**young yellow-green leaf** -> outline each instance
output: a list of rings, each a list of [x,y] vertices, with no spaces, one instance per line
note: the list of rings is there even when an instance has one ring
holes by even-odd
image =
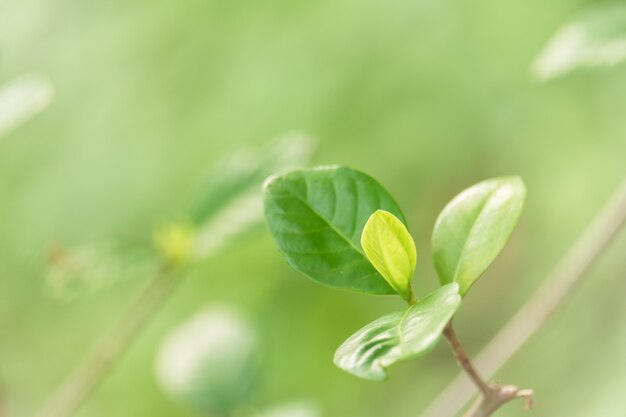
[[[521,178],[513,176],[496,178],[481,182],[467,189],[454,198],[443,210],[437,219],[433,233],[432,242],[434,263],[442,284],[457,282],[460,286],[460,294],[464,296],[472,285],[494,260],[506,243],[519,219],[523,207],[526,191]]]
[[[441,287],[421,301],[411,306],[406,310],[387,315],[378,319],[359,330],[341,345],[335,354],[334,363],[340,368],[352,374],[364,379],[379,381],[387,378],[386,368],[397,362],[414,358],[426,353],[435,346],[447,323],[452,317],[460,305],[461,301],[458,284],[452,283]]]
[[[396,293],[371,264],[360,245],[360,239],[363,228],[370,215],[379,209],[387,210],[403,220],[401,210],[386,190],[372,178],[360,172],[344,167],[320,167],[314,169],[298,170],[269,178],[265,186],[265,219],[273,238],[291,266],[308,277],[324,285],[374,294],[391,294]]]
[[[619,2],[608,3],[604,2],[585,9],[563,25],[552,38],[536,60],[533,67],[534,74],[538,79],[546,80],[558,77],[578,68],[609,67],[626,60],[626,4]]]
[[[361,245],[371,263],[397,293],[406,301],[410,301],[412,297],[410,283],[416,266],[416,251],[415,244],[405,225],[391,213],[383,210],[378,210],[368,218],[361,237]]]

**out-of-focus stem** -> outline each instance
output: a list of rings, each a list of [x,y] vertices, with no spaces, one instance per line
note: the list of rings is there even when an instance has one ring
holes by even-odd
[[[38,412],[35,417],[69,417],[74,413],[106,377],[136,337],[155,314],[174,289],[179,281],[172,267],[163,267],[147,286],[135,302],[121,319],[94,347],[83,362],[48,400]]]

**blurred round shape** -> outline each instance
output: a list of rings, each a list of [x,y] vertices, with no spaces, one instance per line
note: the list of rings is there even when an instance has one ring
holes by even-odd
[[[223,306],[205,309],[173,331],[166,338],[158,354],[156,369],[157,378],[162,386],[170,395],[186,405],[203,412],[224,414],[246,403],[252,392],[255,378],[257,339],[254,329],[232,308]]]

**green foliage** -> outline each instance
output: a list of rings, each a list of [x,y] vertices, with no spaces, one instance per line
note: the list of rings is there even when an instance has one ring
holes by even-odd
[[[371,263],[401,297],[408,302],[412,300],[412,292],[410,284],[416,265],[416,251],[415,244],[406,227],[400,220],[391,213],[383,210],[377,210],[368,220],[363,230],[361,238],[361,245]]]
[[[305,136],[298,134],[287,136],[276,141],[261,151],[243,150],[230,157],[218,162],[195,193],[190,211],[192,223],[197,230],[193,257],[201,259],[212,255],[226,246],[236,244],[261,225],[263,218],[262,195],[262,184],[266,177],[272,174],[304,165],[310,160],[314,146],[312,140]]]
[[[380,209],[387,210],[404,221],[404,217],[400,209],[388,192],[372,178],[360,172],[344,167],[322,167],[313,169],[294,171],[270,178],[265,185],[265,218],[272,236],[292,267],[314,280],[324,285],[374,294],[394,294],[393,290],[368,260],[360,244],[362,230],[371,214]]]
[[[611,4],[606,3],[593,6],[585,10],[563,25],[556,33],[535,61],[533,71],[538,78],[545,80],[558,77],[578,68],[587,68],[614,65],[626,59],[626,4],[616,2]]]
[[[397,362],[417,357],[429,351],[437,343],[445,326],[461,304],[458,284],[452,283],[441,287],[421,301],[414,304],[406,310],[387,315],[378,319],[359,330],[339,347],[335,355],[334,361],[337,366],[344,370],[364,379],[379,381],[387,378],[386,368]]]
[[[345,167],[320,167],[306,170],[298,170],[271,177],[265,185],[265,214],[267,225],[279,248],[294,268],[324,285],[376,294],[388,294],[395,291],[410,305],[408,309],[385,316],[367,325],[352,336],[337,350],[334,361],[338,367],[359,377],[372,380],[387,379],[386,368],[397,362],[424,354],[435,345],[445,327],[460,305],[462,297],[502,250],[520,216],[525,196],[524,184],[519,177],[502,177],[483,181],[465,190],[451,201],[438,217],[433,234],[433,257],[442,287],[421,301],[415,299],[410,285],[416,262],[415,244],[406,227],[404,217],[391,196],[371,177]]]
[[[460,293],[464,296],[473,284],[495,259],[506,243],[519,219],[523,206],[526,192],[522,180],[518,177],[501,177],[481,182],[467,189],[454,198],[442,211],[436,222],[432,238],[433,257],[435,266],[442,284],[457,282],[460,286]]]
[[[0,138],[26,120],[33,116],[44,108],[50,103],[53,92],[53,88],[48,80],[40,76],[31,74],[19,77],[1,86],[0,87]]]
[[[205,415],[227,415],[244,405],[250,400],[256,378],[258,347],[257,337],[252,327],[237,311],[223,307],[212,307],[201,312],[173,331],[166,338],[159,351],[156,367],[156,374],[161,385],[173,398]]]

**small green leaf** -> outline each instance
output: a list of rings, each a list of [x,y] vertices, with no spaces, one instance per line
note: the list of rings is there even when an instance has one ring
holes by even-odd
[[[313,169],[294,171],[268,179],[265,186],[265,218],[272,236],[292,267],[314,280],[324,285],[374,294],[393,294],[394,291],[368,260],[360,244],[361,233],[370,215],[379,209],[387,210],[403,220],[403,214],[388,192],[372,178],[360,172],[344,167],[321,167]]]
[[[523,206],[526,192],[522,180],[518,177],[501,177],[481,182],[467,189],[454,198],[443,210],[437,219],[433,233],[432,242],[434,263],[442,284],[459,282],[461,295],[465,295],[472,285],[494,260],[506,243],[519,219]]]
[[[416,251],[415,244],[406,227],[400,220],[391,213],[383,210],[378,210],[371,215],[364,228],[361,238],[361,245],[371,263],[395,291],[406,301],[410,301],[412,297],[410,283],[416,266]]]
[[[159,350],[156,365],[157,379],[166,392],[181,402],[201,412],[202,415],[229,415],[235,410],[245,405],[253,393],[256,379],[258,356],[257,352],[258,346],[256,333],[250,324],[235,310],[229,307],[217,307],[213,306],[201,312],[172,331],[166,338]]]
[[[626,4],[618,3],[595,5],[584,10],[560,28],[537,58],[533,66],[533,71],[536,77],[542,80],[546,80],[558,77],[578,68],[607,67],[615,65],[626,60]]]
[[[36,114],[44,108],[50,103],[53,93],[53,88],[48,80],[38,75],[29,74],[19,77],[1,86],[0,87],[0,137],[9,132]]]
[[[261,229],[263,217],[262,190],[262,183],[269,175],[289,169],[296,168],[308,163],[313,151],[313,141],[302,134],[289,135],[274,142],[262,150],[243,150],[216,163],[212,170],[195,193],[190,210],[192,222],[197,229],[195,246],[193,250],[193,259],[202,259],[215,254],[226,247],[244,239],[253,232]]]
[[[377,381],[387,379],[387,368],[397,362],[414,358],[426,353],[436,345],[447,323],[452,317],[460,305],[461,301],[458,284],[449,284],[441,287],[421,301],[413,305],[406,310],[384,316],[369,324],[358,331],[341,345],[335,354],[334,363],[340,368],[361,378]]]

